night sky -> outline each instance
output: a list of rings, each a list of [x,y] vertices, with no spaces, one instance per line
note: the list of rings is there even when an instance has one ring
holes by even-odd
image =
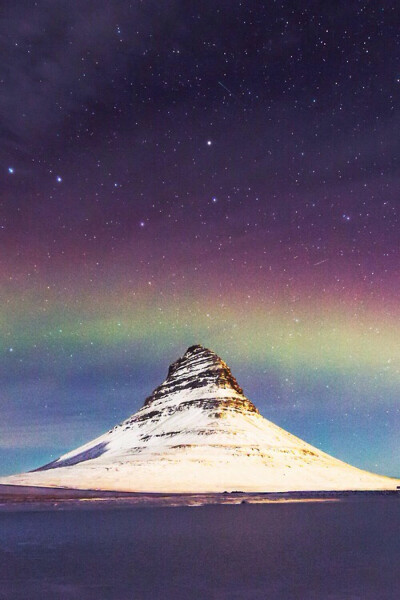
[[[399,476],[400,386],[400,227],[400,10],[393,1],[178,1],[3,1],[0,23],[0,352],[0,474],[31,469],[96,436],[134,412],[165,376],[169,364],[196,342],[214,349],[231,367],[234,375],[264,416],[335,456],[372,471]]]

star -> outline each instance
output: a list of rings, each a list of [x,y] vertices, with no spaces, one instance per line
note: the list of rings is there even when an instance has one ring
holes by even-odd
[[[62,180],[61,176],[57,176],[57,177],[56,179],[59,184],[60,182],[61,184]]]
[[[144,221],[141,221],[140,223],[140,227],[144,227],[145,225]]]
[[[211,146],[212,145],[212,141],[211,140],[207,140],[207,146]]]

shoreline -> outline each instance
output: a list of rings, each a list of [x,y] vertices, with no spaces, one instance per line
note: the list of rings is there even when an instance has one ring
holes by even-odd
[[[317,502],[337,502],[386,498],[400,499],[400,490],[359,490],[337,491],[301,491],[269,492],[246,492],[238,491],[218,493],[150,493],[71,489],[67,488],[52,488],[10,485],[0,484],[0,512],[4,512],[24,510],[52,510],[85,508],[164,507],[222,505],[302,503]]]

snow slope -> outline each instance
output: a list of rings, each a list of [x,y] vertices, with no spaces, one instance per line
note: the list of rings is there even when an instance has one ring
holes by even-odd
[[[244,395],[226,364],[213,352],[201,346],[191,346],[183,356],[170,366],[167,378],[146,401],[139,411],[107,433],[35,471],[0,479],[0,483],[24,485],[146,492],[198,492],[249,491],[374,490],[395,489],[400,481],[360,470],[330,456],[292,435],[261,416],[256,408]]]

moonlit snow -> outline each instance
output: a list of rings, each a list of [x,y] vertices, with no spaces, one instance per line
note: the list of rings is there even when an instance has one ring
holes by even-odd
[[[191,346],[183,356],[170,366],[167,378],[150,396],[139,411],[105,434],[36,471],[0,479],[1,483],[23,485],[146,492],[212,492],[235,491],[258,492],[281,491],[356,490],[374,490],[395,489],[400,481],[361,470],[332,457],[289,433],[261,416],[255,406],[247,399],[225,363],[213,352],[201,346]]]

